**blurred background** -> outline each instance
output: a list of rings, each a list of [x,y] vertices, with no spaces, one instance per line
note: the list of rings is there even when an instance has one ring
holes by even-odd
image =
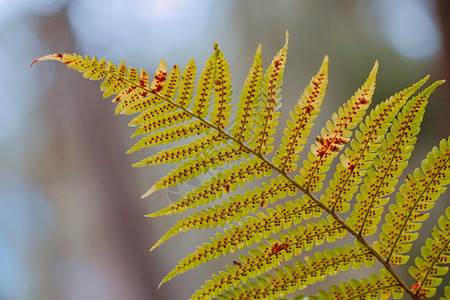
[[[139,197],[168,169],[164,167],[132,168],[131,164],[163,148],[130,155],[124,153],[136,142],[128,137],[135,131],[127,126],[130,118],[114,115],[114,105],[100,97],[99,82],[86,81],[76,72],[56,63],[39,63],[30,69],[30,63],[36,58],[49,53],[77,53],[105,57],[117,64],[124,58],[128,65],[152,72],[163,57],[169,66],[178,64],[182,67],[194,56],[199,70],[212,52],[213,40],[219,44],[230,64],[236,99],[240,91],[258,43],[263,44],[263,57],[265,67],[284,43],[285,29],[290,31],[288,63],[285,75],[281,126],[311,77],[315,74],[325,54],[330,56],[330,78],[324,107],[316,127],[320,128],[335,110],[344,103],[365,80],[376,58],[380,64],[374,103],[379,102],[430,73],[432,80],[449,78],[449,2],[425,0],[319,1],[155,0],[0,0],[0,286],[0,300],[35,299],[186,299],[223,263],[230,263],[230,259],[210,263],[186,273],[157,289],[159,282],[179,260],[209,238],[206,231],[184,233],[149,253],[149,249],[179,216],[148,219],[143,216],[169,204],[172,198],[165,190],[143,200]],[[416,167],[430,149],[450,133],[449,86],[448,82],[432,95],[409,171]],[[448,193],[433,212],[448,205]],[[436,220],[429,218],[429,226],[435,226]]]

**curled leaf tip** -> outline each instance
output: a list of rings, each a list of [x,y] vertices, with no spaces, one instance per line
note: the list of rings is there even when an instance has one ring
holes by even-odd
[[[36,59],[31,63],[30,68],[33,67],[34,64],[40,60],[38,59]]]

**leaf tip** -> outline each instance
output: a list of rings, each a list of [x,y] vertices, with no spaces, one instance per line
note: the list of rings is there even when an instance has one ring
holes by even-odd
[[[64,56],[63,55],[58,53],[59,54],[46,55],[36,59],[31,63],[30,68],[33,67],[34,64],[40,61],[47,60],[62,60],[60,59]]]
[[[146,193],[141,196],[142,199],[147,197],[152,194],[157,190],[156,186],[153,186],[153,187],[149,189]]]
[[[378,59],[377,61],[376,59],[373,67],[372,72],[376,72],[378,70],[379,64]]]
[[[41,59],[36,59],[31,63],[30,68],[33,67],[34,64],[40,60]]]

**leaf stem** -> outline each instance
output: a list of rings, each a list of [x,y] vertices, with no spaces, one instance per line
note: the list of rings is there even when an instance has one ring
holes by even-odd
[[[361,235],[345,223],[336,213],[321,202],[308,190],[304,188],[296,181],[286,173],[286,172],[269,161],[259,152],[253,150],[237,138],[234,137],[220,128],[214,125],[202,117],[195,114],[185,107],[165,97],[150,89],[139,86],[139,88],[143,89],[155,95],[161,99],[182,110],[189,115],[199,120],[209,127],[217,131],[222,135],[240,145],[246,150],[259,158],[271,168],[283,176],[297,188],[309,197],[320,207],[337,221],[346,230],[368,249],[370,252],[384,267],[395,279],[398,283],[411,298],[417,300],[419,298],[407,285],[399,276],[392,267],[387,260],[386,260],[371,246],[367,242]],[[138,84],[128,81],[132,84]]]

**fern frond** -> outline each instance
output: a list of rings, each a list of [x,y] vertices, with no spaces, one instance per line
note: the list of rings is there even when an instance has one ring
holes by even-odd
[[[265,239],[270,244],[258,244],[257,249],[250,249],[249,256],[243,255],[239,255],[240,262],[235,262],[235,267],[227,266],[228,272],[223,271],[218,275],[213,275],[213,280],[208,280],[204,286],[193,295],[193,299],[203,299],[206,297],[214,297],[225,290],[228,290],[242,282],[247,282],[249,278],[254,278],[280,265],[283,261],[287,261],[303,252],[312,249],[313,245],[321,245],[324,241],[331,242],[344,237],[346,233],[341,224],[329,216],[327,220],[323,219],[319,219],[317,223],[310,222],[305,226],[299,226],[297,230],[289,229],[288,234],[280,233],[280,240],[270,239],[272,238]]]
[[[171,237],[183,231],[194,229],[201,229],[210,227],[214,227],[218,225],[223,226],[234,221],[236,222],[247,216],[251,213],[257,212],[261,207],[274,202],[287,196],[293,196],[297,193],[297,189],[288,181],[283,177],[279,175],[278,179],[272,178],[269,183],[263,183],[262,188],[257,187],[254,191],[247,191],[243,194],[238,194],[229,197],[228,201],[224,201],[220,204],[216,204],[214,208],[210,206],[207,210],[203,210],[178,221],[152,248],[152,250],[164,242]],[[311,206],[313,206],[312,201],[305,201]],[[313,214],[318,217],[316,209]]]
[[[226,163],[229,163],[238,160],[242,157],[247,158],[249,157],[249,153],[243,146],[237,145],[227,145],[217,150],[213,150],[210,152],[204,152],[203,155],[187,161],[180,165],[174,170],[155,183],[154,188],[159,190],[170,186],[174,186],[180,184],[196,177],[211,170],[215,170],[218,166],[222,166]]]
[[[215,48],[215,51],[207,61],[205,62],[205,66],[200,76],[200,78],[196,88],[197,92],[194,98],[192,112],[196,115],[203,118],[208,114],[208,110],[210,103],[213,91],[214,85],[214,76],[216,64],[216,60],[219,50]]]
[[[172,112],[151,120],[150,120],[137,129],[135,133],[130,137],[135,137],[153,132],[159,129],[165,128],[173,125],[178,123],[188,121],[192,119],[192,116],[183,111],[175,111],[177,112]]]
[[[211,112],[211,117],[210,122],[217,128],[221,130],[225,129],[229,124],[230,120],[231,98],[232,91],[231,86],[231,79],[228,62],[226,61],[222,52],[218,46],[217,49],[217,53],[215,70],[213,79],[214,87],[214,104],[213,108]]]
[[[288,34],[286,31],[286,41],[284,46],[277,54],[264,74],[258,107],[255,115],[254,113],[252,124],[254,123],[253,134],[249,143],[249,147],[254,151],[263,155],[267,154],[273,151],[273,136],[275,132],[278,121],[277,121],[281,113],[278,110],[281,105],[281,90],[287,56],[288,40]]]
[[[196,156],[202,152],[211,150],[215,145],[219,145],[224,143],[228,141],[228,139],[217,132],[213,132],[205,135],[186,145],[182,145],[178,146],[159,152],[152,156],[148,157],[137,163],[133,164],[134,167],[140,167],[150,165],[156,165],[166,163],[176,163],[191,157]]]
[[[140,114],[133,119],[128,125],[128,126],[133,127],[141,126],[143,124],[149,121],[149,120],[153,120],[168,113],[170,113],[174,111],[174,106],[169,103],[165,102],[148,108]]]
[[[109,61],[69,54],[48,55],[36,60],[57,60],[82,73],[84,77],[94,80],[104,79],[100,86],[104,97],[114,96],[113,102],[117,102],[116,114],[137,114],[128,126],[137,128],[132,137],[142,137],[127,153],[158,145],[168,145],[163,151],[149,156],[132,166],[158,165],[164,163],[176,164],[173,170],[154,184],[143,196],[147,196],[157,190],[182,184],[207,172],[215,174],[170,205],[146,216],[150,217],[180,213],[221,200],[181,219],[153,246],[152,250],[179,233],[186,230],[230,226],[180,261],[160,283],[167,282],[177,275],[216,258],[250,247],[247,255],[241,255],[193,295],[193,299],[267,299],[278,298],[351,268],[358,269],[378,261],[382,267],[379,274],[333,286],[329,292],[319,291],[316,297],[306,298],[347,299],[400,298],[405,292],[414,299],[424,296],[433,297],[436,288],[447,273],[449,259],[450,207],[439,220],[439,228],[435,227],[410,273],[417,282],[411,289],[391,266],[406,263],[408,253],[429,210],[450,181],[450,139],[441,141],[439,148],[434,148],[413,175],[407,176],[385,218],[379,240],[371,246],[365,237],[377,231],[385,205],[410,157],[429,96],[442,81],[437,81],[416,96],[412,96],[429,77],[423,79],[380,104],[364,118],[374,92],[378,65],[377,61],[364,84],[332,117],[322,129],[296,176],[292,178],[289,173],[297,170],[299,158],[322,105],[328,81],[328,56],[325,57],[317,74],[313,77],[290,114],[281,143],[274,155],[267,157],[274,149],[273,141],[280,114],[282,84],[287,56],[288,38],[286,33],[286,42],[263,74],[261,46],[257,48],[253,62],[239,98],[234,123],[230,127],[232,90],[229,65],[218,45],[214,42],[214,51],[207,61],[195,85],[197,70],[193,59],[189,61],[182,73],[176,64],[169,73],[162,59],[152,79],[145,70],[125,66],[124,60],[117,67]],[[318,252],[301,260],[296,256],[326,242],[331,243],[348,235],[355,237],[355,245]],[[347,143],[351,143],[341,156],[332,180],[324,195],[317,197],[313,194],[321,189],[330,164]],[[256,178],[268,178],[253,190],[236,190]],[[345,222],[339,215],[350,210],[350,201],[356,193],[356,205]],[[289,201],[260,211],[270,204],[285,199],[288,195],[300,197],[294,201]],[[279,266],[296,257],[293,266]],[[302,224],[302,220],[321,217],[325,213],[325,217]],[[350,141],[352,130],[358,125],[355,138]]]
[[[436,288],[442,283],[442,277],[448,273],[449,266],[444,266],[450,264],[450,207],[448,207],[444,215],[439,218],[438,222],[440,229],[438,227],[434,227],[432,231],[432,238],[427,239],[425,246],[422,247],[421,251],[422,257],[417,257],[415,260],[415,267],[411,266],[409,268],[409,272],[416,281],[415,288],[413,288],[414,293],[420,297],[424,297],[429,298],[434,296],[436,292]]]
[[[168,130],[155,132],[143,138],[127,151],[127,153],[131,153],[141,149],[158,145],[164,144],[168,144],[175,141],[189,137],[209,132],[210,128],[209,126],[199,120],[196,120],[186,124],[182,124],[166,129]]]
[[[386,300],[391,298],[392,295],[394,299],[399,299],[403,298],[403,292],[393,276],[384,269],[382,269],[379,276],[375,274],[371,274],[368,279],[362,277],[359,281],[352,278],[348,283],[342,282],[338,285],[331,285],[329,293],[321,290],[317,293],[317,296],[308,296],[308,299],[313,300],[329,299],[330,300],[357,299],[377,299]]]
[[[184,111],[174,111],[178,108],[174,105],[168,102],[169,105],[166,109],[164,114],[153,116],[153,118],[146,118],[148,109],[145,110],[140,114],[145,116],[139,119],[142,120],[140,126],[132,136],[133,137],[149,133],[168,126],[191,119],[193,117]],[[159,93],[160,97],[154,97],[155,101],[154,105],[150,106],[150,109],[157,104],[163,101],[161,97],[168,99],[173,99],[177,91],[180,80],[180,73],[179,68],[175,65],[167,77],[165,84]],[[142,101],[138,101],[133,107],[139,106],[143,101],[149,106],[150,104],[148,99]],[[124,113],[127,113],[127,109],[123,109]],[[136,112],[131,109],[132,113]],[[143,105],[140,109],[144,109]]]
[[[145,76],[140,78],[139,86],[131,84],[125,89],[118,93],[112,102],[119,102],[116,107],[116,114],[124,114],[128,115],[140,112],[157,104],[161,103],[161,99],[157,97],[155,93],[161,91],[165,86],[167,75],[167,67],[165,61],[162,59],[159,64],[154,76],[153,81],[149,84],[148,76],[145,71],[140,72]],[[173,73],[177,72],[179,68],[175,67],[172,70],[171,80],[174,78]],[[149,94],[149,90],[155,92]],[[113,76],[110,80],[114,80]],[[103,97],[106,97],[105,93]]]
[[[396,195],[397,204],[390,205],[389,209],[390,213],[386,215],[385,219],[386,223],[382,227],[382,231],[379,236],[379,240],[374,242],[374,249],[383,257],[392,264],[405,264],[410,257],[404,254],[410,250],[413,241],[417,239],[418,235],[417,231],[428,217],[427,211],[433,207],[435,202],[442,193],[447,189],[444,187],[450,183],[450,139],[440,141],[439,148],[435,147],[427,154],[427,158],[422,161],[422,171],[418,168],[414,171],[413,176],[409,175],[406,178],[406,183],[400,186],[400,190]]]
[[[175,103],[176,103],[183,107],[188,107],[191,102],[194,90],[194,84],[196,73],[196,68],[195,64],[194,59],[191,59],[186,66],[182,74],[177,98],[175,99]],[[173,113],[177,108],[170,103],[165,102],[158,105],[153,106],[148,108],[143,112],[134,118],[129,124],[129,126],[141,126],[151,120],[153,121],[159,117],[169,113]],[[176,79],[179,77],[177,76],[172,79],[170,74],[168,79],[170,87],[176,86],[175,82],[171,82]],[[173,95],[168,93],[162,93],[163,96],[167,98],[173,98]]]
[[[154,213],[147,215],[151,217],[163,215],[169,215],[175,213],[179,213],[191,208],[212,202],[217,198],[221,198],[223,194],[227,194],[230,192],[235,191],[238,186],[243,186],[245,183],[253,181],[255,177],[259,179],[263,176],[270,176],[272,169],[265,164],[265,162],[256,157],[248,159],[246,162],[241,162],[239,167],[235,165],[231,167],[231,170],[227,169],[218,173],[208,181],[185,195],[180,199],[169,206]],[[159,189],[171,186],[178,184],[176,177],[170,177],[166,180],[160,180],[152,187],[150,191],[155,191]]]
[[[429,75],[415,84],[393,96],[376,106],[365,119],[365,122],[361,124],[355,134],[355,138],[350,142],[350,148],[345,148],[345,154],[340,157],[340,162],[337,166],[334,176],[325,192],[320,199],[328,207],[332,210],[341,213],[348,211],[350,207],[348,203],[353,197],[357,190],[357,187],[366,173],[368,168],[372,165],[374,157],[379,149],[392,121],[410,96],[416,92],[427,80]]]
[[[429,97],[436,87],[443,82],[436,82],[409,101],[394,121],[390,132],[382,142],[373,164],[374,168],[369,169],[359,193],[356,197],[357,202],[351,214],[351,218],[347,219],[347,223],[356,231],[364,236],[373,235],[376,231],[377,225],[381,220],[381,215],[383,211],[383,207],[389,200],[389,196],[394,190],[400,176],[407,165],[407,160],[411,155],[425,110],[426,105]]]
[[[259,212],[256,217],[249,217],[244,221],[240,222],[239,226],[231,225],[229,230],[225,229],[224,234],[217,233],[216,238],[211,238],[211,243],[205,243],[197,249],[194,253],[190,254],[180,261],[175,268],[162,280],[161,284],[168,281],[177,275],[208,261],[229,253],[233,253],[239,249],[252,246],[254,243],[258,243],[275,233],[279,232],[282,228],[286,229],[290,228],[293,224],[298,225],[302,220],[306,220],[313,216],[317,218],[321,215],[322,211],[310,198],[304,197],[307,199],[298,199],[294,202],[288,201],[283,205],[277,205],[275,209],[269,208],[266,214]],[[193,218],[189,218],[188,222],[179,222],[169,231],[170,235],[174,235],[181,231],[189,230],[195,228],[200,229],[206,226],[214,227],[218,224],[217,220],[211,220],[216,214],[209,218],[196,214]],[[167,239],[169,235],[167,233],[164,240],[160,240],[151,250]]]
[[[296,261],[293,266],[284,265],[284,270],[280,269],[275,269],[274,275],[270,274],[266,274],[233,289],[231,286],[224,282],[224,289],[220,286],[213,290],[213,282],[208,282],[200,291],[199,289],[192,299],[206,299],[201,296],[217,295],[225,289],[229,291],[221,295],[226,299],[275,299],[304,288],[308,285],[314,284],[325,279],[329,276],[334,276],[340,271],[346,271],[351,268],[358,269],[364,266],[372,266],[375,261],[369,250],[356,241],[354,247],[348,245],[343,248],[337,247],[332,250],[326,250],[323,252],[315,252],[314,256],[307,256],[304,258],[305,262]]]
[[[180,88],[179,86],[177,97],[175,101],[178,104],[183,107],[188,107],[191,103],[194,91],[194,84],[196,76],[197,71],[194,58],[192,58],[187,64],[182,74],[181,79]]]
[[[371,98],[374,92],[376,75],[378,67],[378,63],[376,62],[368,78],[364,84],[347,103],[342,106],[332,117],[332,121],[328,121],[326,125],[321,131],[321,135],[316,138],[315,143],[311,146],[311,150],[308,155],[308,159],[303,161],[303,166],[300,171],[300,176],[296,176],[295,179],[304,189],[313,192],[319,191],[322,187],[325,176],[325,172],[329,169],[329,165],[343,147],[347,144],[352,133],[351,131],[357,124],[361,122],[366,110],[371,102]]]
[[[254,60],[241,93],[237,107],[236,118],[232,128],[231,128],[230,132],[238,141],[246,142],[251,136],[251,131],[253,126],[254,118],[251,117],[256,110],[261,89],[263,69],[261,55],[261,45],[259,45],[254,56]]]
[[[305,89],[293,111],[290,111],[290,117],[284,130],[284,136],[280,145],[272,162],[283,171],[288,172],[293,172],[297,167],[296,161],[298,160],[299,154],[303,149],[306,139],[309,135],[319,112],[324,98],[328,81],[328,58],[326,55],[317,74],[311,80],[309,84]]]

